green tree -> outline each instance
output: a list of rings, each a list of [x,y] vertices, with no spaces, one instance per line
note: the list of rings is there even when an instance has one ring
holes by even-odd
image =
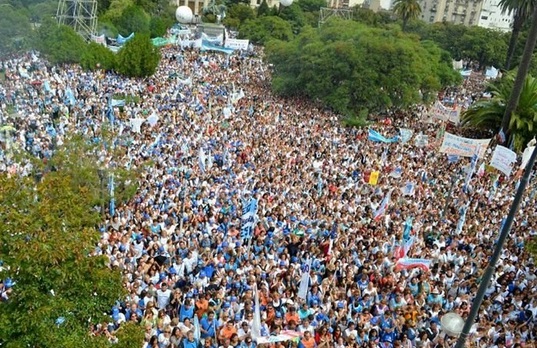
[[[256,16],[254,11],[251,6],[247,5],[243,3],[237,3],[239,4],[234,4],[229,7],[226,13],[226,18],[238,19],[241,24],[245,22],[247,20],[254,19]]]
[[[257,9],[257,17],[266,16],[270,14],[270,9],[266,0],[263,0],[260,5]]]
[[[107,314],[114,304],[126,294],[122,284],[122,276],[119,270],[110,268],[108,258],[93,253],[100,236],[96,228],[102,218],[94,207],[99,198],[99,182],[95,164],[98,160],[96,151],[88,153],[87,141],[66,141],[47,164],[35,161],[36,176],[26,177],[0,175],[0,198],[6,206],[0,209],[0,256],[6,265],[0,273],[0,279],[12,278],[15,282],[10,298],[0,306],[0,341],[4,347],[113,347],[106,337],[92,337],[89,333],[91,324],[108,322]],[[130,346],[141,346],[144,337],[140,335],[141,328],[127,325],[124,333],[134,333],[129,342]]]
[[[241,27],[239,31],[239,38],[246,38],[257,44],[263,44],[272,39],[285,40],[290,40],[293,36],[292,28],[290,23],[277,16],[264,16],[251,20],[247,20]]]
[[[81,58],[81,66],[85,69],[89,70],[93,70],[102,69],[106,71],[111,71],[115,69],[116,63],[116,55],[110,50],[104,46],[100,44],[94,42],[90,42],[87,48]]]
[[[479,63],[480,70],[481,69],[488,66],[502,67],[505,60],[505,53],[507,50],[507,34],[477,26],[474,26],[467,29],[465,33],[460,40],[462,58],[469,59]]]
[[[4,4],[0,6],[0,56],[6,55],[26,47],[28,43],[28,39],[31,33],[31,28],[29,18],[24,14],[10,5]]]
[[[461,77],[451,67],[449,55],[430,42],[423,46],[416,37],[402,34],[399,28],[390,30],[369,27],[359,23],[334,19],[326,23],[320,31],[307,26],[295,39],[288,42],[272,41],[267,44],[266,51],[268,61],[274,65],[272,88],[276,93],[288,96],[299,95],[321,100],[341,114],[348,116],[355,115],[365,108],[375,112],[394,106],[405,107],[433,97],[440,88],[459,82]]]
[[[39,28],[36,39],[37,39],[35,46],[48,58],[50,62],[54,64],[73,63],[79,63],[86,48],[86,44],[83,38],[72,29],[71,27],[63,25],[58,25],[53,18],[46,18]]]
[[[150,18],[150,36],[153,38],[157,37],[161,37],[165,35],[169,26],[163,18],[154,16]]]
[[[408,21],[419,18],[422,10],[417,0],[395,0],[393,5],[393,9],[394,13],[402,19],[403,23],[402,28],[405,32]]]
[[[295,34],[299,33],[306,23],[306,18],[303,11],[298,4],[295,2],[289,6],[285,7],[282,6],[279,13],[279,17],[287,21],[291,24],[294,35]]]
[[[492,95],[491,99],[483,99],[475,103],[466,111],[462,114],[461,119],[463,125],[485,129],[497,132],[500,129],[507,102],[509,100],[514,83],[515,77],[514,71],[507,74],[499,81],[489,84],[488,88]],[[535,136],[535,131],[537,128],[537,79],[531,76],[526,76],[518,105],[511,117],[509,124],[508,133],[515,135],[515,148],[520,151],[524,148],[525,144]]]
[[[104,14],[99,17],[99,21],[103,21],[110,22],[115,24],[120,18],[125,9],[129,7],[134,5],[134,0],[111,0],[110,4],[107,10]]]
[[[508,71],[511,67],[519,36],[524,25],[532,15],[535,4],[535,0],[500,0],[499,5],[503,13],[514,14],[512,28],[508,46],[504,68]]]
[[[145,35],[149,35],[150,31],[150,18],[148,14],[140,7],[136,6],[128,6],[122,13],[118,20],[114,23],[118,29],[120,34],[124,36],[128,36],[132,33]]]
[[[54,17],[56,14],[58,5],[57,1],[48,0],[50,1],[39,2],[28,6],[28,10],[30,14],[30,20],[32,23],[36,23],[40,22],[44,19]]]
[[[117,71],[125,76],[134,77],[145,77],[153,75],[157,68],[160,58],[160,53],[158,49],[154,47],[148,35],[135,35],[135,37],[127,42],[118,53],[117,62]]]

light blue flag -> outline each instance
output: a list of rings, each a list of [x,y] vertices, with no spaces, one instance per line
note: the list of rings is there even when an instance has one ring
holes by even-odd
[[[399,130],[400,132],[401,143],[406,143],[411,140],[413,134],[413,130],[405,128],[400,128]]]
[[[404,226],[403,237],[403,241],[405,241],[409,239],[413,224],[413,217],[408,217],[405,222]]]
[[[201,337],[201,333],[199,320],[197,315],[194,315],[193,323],[194,329],[193,331],[194,335],[194,339],[199,342],[199,341]]]
[[[389,139],[372,129],[369,129],[368,134],[368,139],[371,141],[376,142],[393,143],[399,141],[399,136],[397,136],[390,138]]]
[[[121,107],[125,106],[125,100],[121,99],[112,99],[111,102],[111,106],[114,107]]]
[[[398,179],[396,178],[401,178],[403,171],[402,167],[399,166],[392,170],[392,172],[387,176],[391,177]]]
[[[67,87],[65,94],[67,101],[69,104],[70,105],[75,105],[76,101],[74,94],[71,88],[69,87]]]

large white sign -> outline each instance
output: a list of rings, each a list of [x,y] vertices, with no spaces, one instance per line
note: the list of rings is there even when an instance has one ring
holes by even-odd
[[[442,145],[441,144],[440,151],[441,153],[445,153],[449,155],[455,155],[463,157],[472,157],[476,152],[476,148],[477,146],[478,157],[481,158],[483,157],[486,151],[491,139],[471,139],[458,136],[445,132]]]
[[[248,50],[249,46],[249,40],[235,39],[227,38],[224,43],[224,47],[233,49],[238,50]]]
[[[504,173],[507,176],[509,176],[513,168],[513,165],[516,161],[517,157],[516,153],[505,147],[500,145],[496,146],[496,147],[492,157],[490,165]]]

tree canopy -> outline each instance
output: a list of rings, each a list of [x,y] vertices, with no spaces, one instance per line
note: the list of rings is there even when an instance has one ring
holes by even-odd
[[[96,167],[97,157],[86,150],[94,147],[83,141],[67,140],[47,163],[34,162],[34,175],[27,177],[0,175],[0,198],[4,205],[0,212],[0,252],[4,265],[0,274],[0,279],[12,278],[14,284],[9,300],[0,305],[0,343],[5,347],[109,347],[108,337],[93,337],[89,334],[92,324],[108,323],[107,317],[113,305],[125,295],[120,270],[110,268],[110,260],[94,251],[100,236],[96,227],[103,219],[95,207],[104,196]],[[124,332],[134,335],[128,338],[123,336],[122,340],[139,347],[143,339],[140,328],[131,329],[128,324]],[[133,177],[118,175],[117,180],[123,188],[126,184],[124,179]],[[128,191],[122,190],[121,197]]]
[[[269,62],[274,65],[273,88],[276,93],[287,95],[302,95],[322,100],[337,111],[344,114],[353,114],[364,108],[374,111],[378,111],[392,106],[403,107],[409,106],[422,100],[430,100],[441,87],[460,82],[460,75],[451,68],[451,62],[448,55],[431,42],[423,44],[413,36],[406,35],[399,30],[394,29],[390,30],[370,27],[354,22],[334,20],[325,24],[321,30],[310,28],[306,29],[294,39],[288,42],[280,41],[270,41],[266,51]]]
[[[152,43],[148,35],[136,35],[133,39],[129,40],[122,48],[118,54],[117,61],[117,71],[125,76],[134,77],[144,77],[153,75],[158,65],[160,58],[160,51]]]

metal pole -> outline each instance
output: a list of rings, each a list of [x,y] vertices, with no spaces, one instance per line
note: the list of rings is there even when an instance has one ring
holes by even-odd
[[[459,170],[455,173],[454,173],[451,179],[451,184],[450,189],[446,198],[446,202],[441,214],[441,218],[445,216],[448,208],[451,203],[453,191],[456,183],[459,179],[460,173],[460,169],[457,169]]]
[[[522,178],[504,225],[501,231],[492,256],[487,266],[471,308],[468,318],[466,320],[462,331],[454,348],[464,348],[466,340],[478,314],[482,302],[490,281],[494,273],[496,264],[501,254],[505,241],[508,236],[514,220],[515,216],[519,209],[520,204],[537,156],[537,147],[535,147],[527,164]]]

